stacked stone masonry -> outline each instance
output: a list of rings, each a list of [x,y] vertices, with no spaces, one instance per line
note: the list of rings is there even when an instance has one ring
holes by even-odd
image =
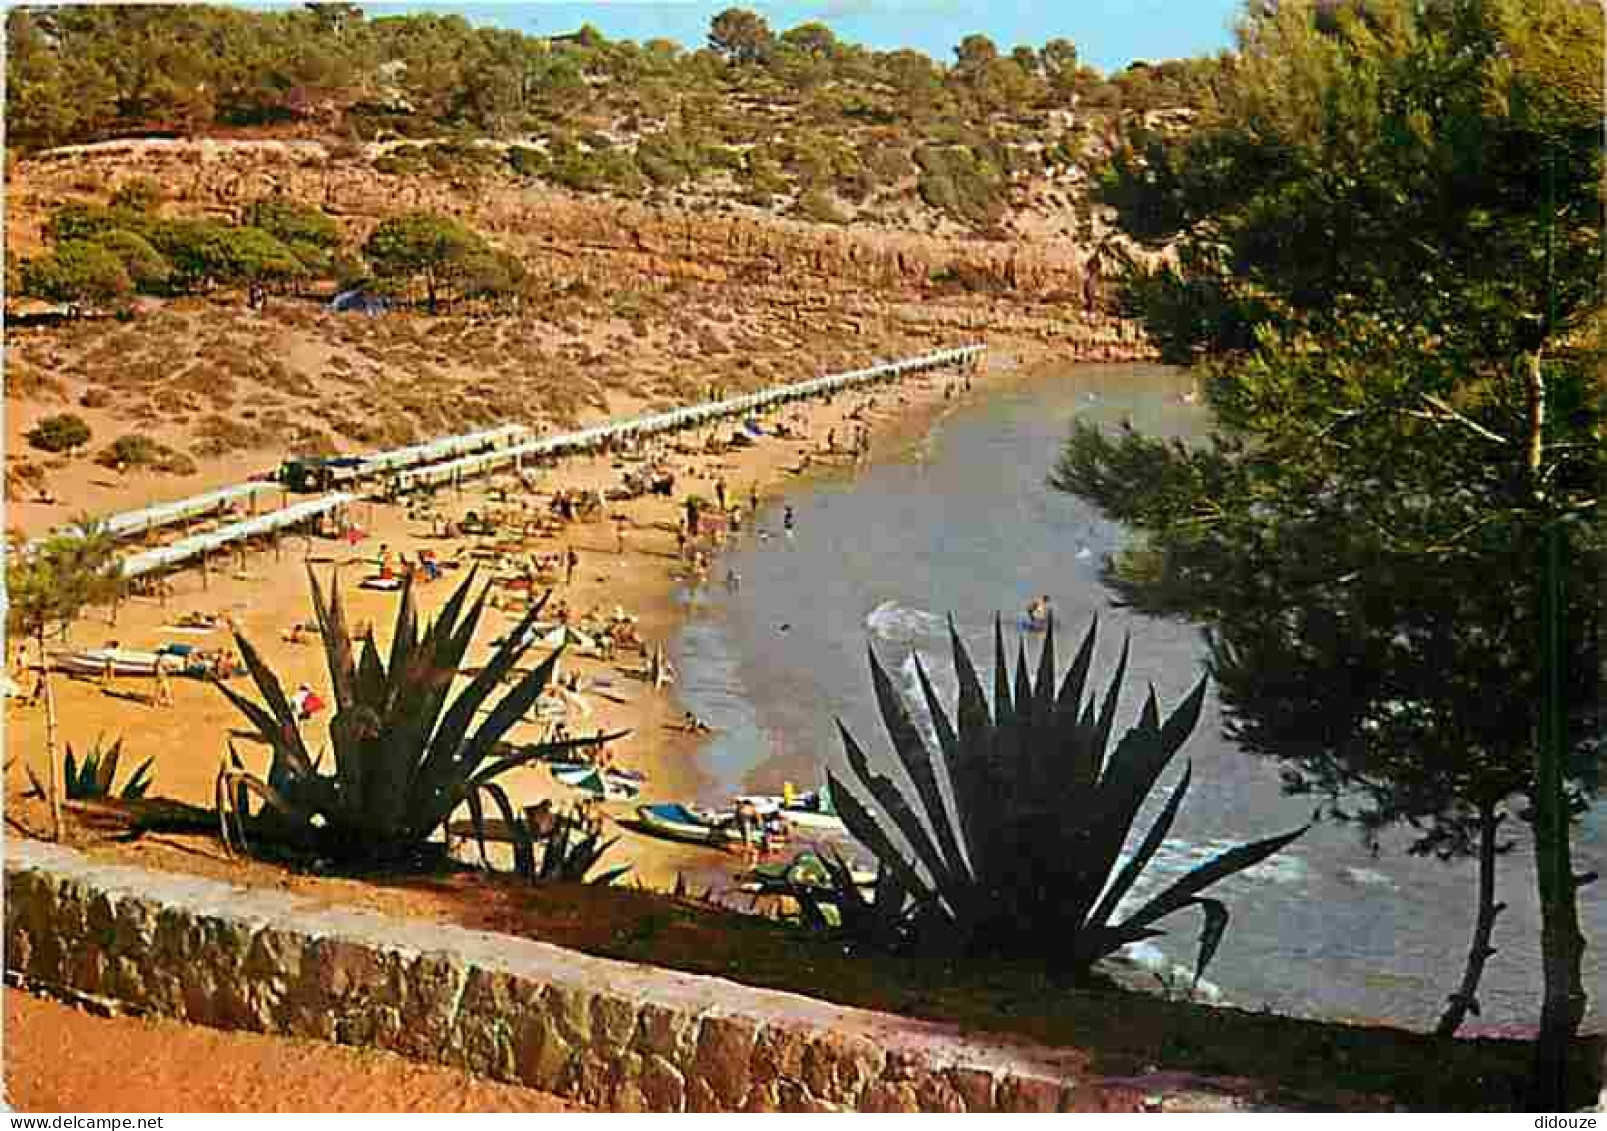
[[[1170,1085],[1158,1077],[1118,1080],[1077,1073],[1073,1052],[964,1033],[957,1029],[739,985],[728,981],[598,958],[531,940],[327,907],[281,892],[240,888],[211,880],[100,863],[58,846],[11,840],[5,865],[5,968],[31,984],[110,1001],[122,1007],[206,1025],[380,1048],[620,1111],[1019,1111],[1246,1110],[1249,1089],[1243,1081]]]

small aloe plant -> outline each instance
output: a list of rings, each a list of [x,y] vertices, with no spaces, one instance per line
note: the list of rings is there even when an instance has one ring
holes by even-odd
[[[76,801],[110,799],[114,797],[128,802],[143,799],[153,782],[152,769],[154,758],[148,758],[137,767],[120,789],[116,789],[116,777],[122,754],[123,740],[120,736],[108,747],[103,745],[103,738],[97,738],[94,746],[78,762],[70,742],[67,746],[64,764],[64,786],[67,799]],[[27,770],[34,790],[40,796],[47,796],[47,788],[36,778],[31,767]]]
[[[959,688],[956,725],[940,705],[917,655],[917,677],[940,749],[932,752],[875,653],[869,651],[873,683],[889,738],[915,792],[913,803],[895,781],[874,771],[864,751],[839,721],[848,762],[870,801],[864,801],[828,770],[833,797],[850,832],[877,856],[885,882],[910,909],[901,922],[917,948],[933,949],[948,943],[971,955],[1043,959],[1056,977],[1075,983],[1098,960],[1128,944],[1163,933],[1154,924],[1175,912],[1195,906],[1206,916],[1194,972],[1197,980],[1216,951],[1230,918],[1226,904],[1200,894],[1219,881],[1263,861],[1303,834],[1305,827],[1233,848],[1197,867],[1124,915],[1121,906],[1169,833],[1189,787],[1191,768],[1186,765],[1157,817],[1124,864],[1120,856],[1141,808],[1161,775],[1197,724],[1206,691],[1204,678],[1163,722],[1152,689],[1135,725],[1108,751],[1118,696],[1127,666],[1127,645],[1101,702],[1086,693],[1098,622],[1092,625],[1057,692],[1053,624],[1048,625],[1035,679],[1020,645],[1012,687],[1001,627],[996,620],[994,700],[990,709],[979,677],[950,619],[950,632]],[[893,922],[886,907],[870,923]]]

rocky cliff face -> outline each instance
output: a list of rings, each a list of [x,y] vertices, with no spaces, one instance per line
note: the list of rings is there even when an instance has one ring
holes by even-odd
[[[1111,236],[1096,216],[1083,241],[1045,235],[1045,200],[1089,215],[1077,186],[1038,195],[1035,210],[1011,223],[1026,234],[1002,241],[876,228],[811,224],[728,202],[671,206],[587,196],[529,185],[497,172],[453,178],[379,173],[363,155],[336,156],[319,142],[279,141],[229,142],[205,141],[122,141],[57,150],[18,164],[10,178],[9,248],[24,253],[39,244],[43,221],[52,206],[74,198],[101,198],[134,177],[153,177],[169,191],[172,210],[231,217],[252,200],[279,192],[317,204],[342,220],[351,236],[360,241],[377,222],[398,211],[425,209],[455,215],[523,254],[537,276],[579,278],[595,283],[685,279],[708,283],[755,282],[784,277],[793,292],[920,292],[944,280],[958,280],[966,289],[1007,294],[1029,301],[1055,296],[1081,298],[1089,274],[1097,274],[1099,249]]]

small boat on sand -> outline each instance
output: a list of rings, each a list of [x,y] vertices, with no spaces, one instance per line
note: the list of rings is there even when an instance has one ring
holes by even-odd
[[[690,843],[720,846],[739,840],[734,814],[709,812],[674,803],[637,806],[638,826],[642,831],[668,839]]]
[[[126,649],[98,648],[85,650],[58,652],[51,654],[52,665],[60,670],[76,674],[101,675],[110,667],[115,676],[153,676],[158,652]],[[180,661],[175,656],[172,669],[178,669]]]
[[[746,795],[735,798],[738,803],[745,801],[753,804],[761,816],[779,815],[797,829],[834,833],[846,833],[846,828],[831,803],[829,788],[824,787],[795,795],[790,798],[784,795]]]
[[[612,770],[603,770],[588,763],[551,763],[549,767],[553,778],[561,784],[588,792],[610,801],[633,801],[641,791],[642,779],[635,775]]]
[[[48,658],[55,669],[77,675],[100,676],[106,672],[109,662],[114,677],[153,677],[158,656],[163,656],[168,675],[208,679],[220,671],[214,659],[204,654],[197,653],[187,645],[172,645],[158,651],[137,650],[122,648],[101,648],[52,652]]]

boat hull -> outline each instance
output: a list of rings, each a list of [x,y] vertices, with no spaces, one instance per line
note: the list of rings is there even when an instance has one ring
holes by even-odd
[[[680,806],[648,805],[637,807],[638,824],[643,831],[663,838],[687,843],[722,846],[734,838],[721,826],[704,820]]]

